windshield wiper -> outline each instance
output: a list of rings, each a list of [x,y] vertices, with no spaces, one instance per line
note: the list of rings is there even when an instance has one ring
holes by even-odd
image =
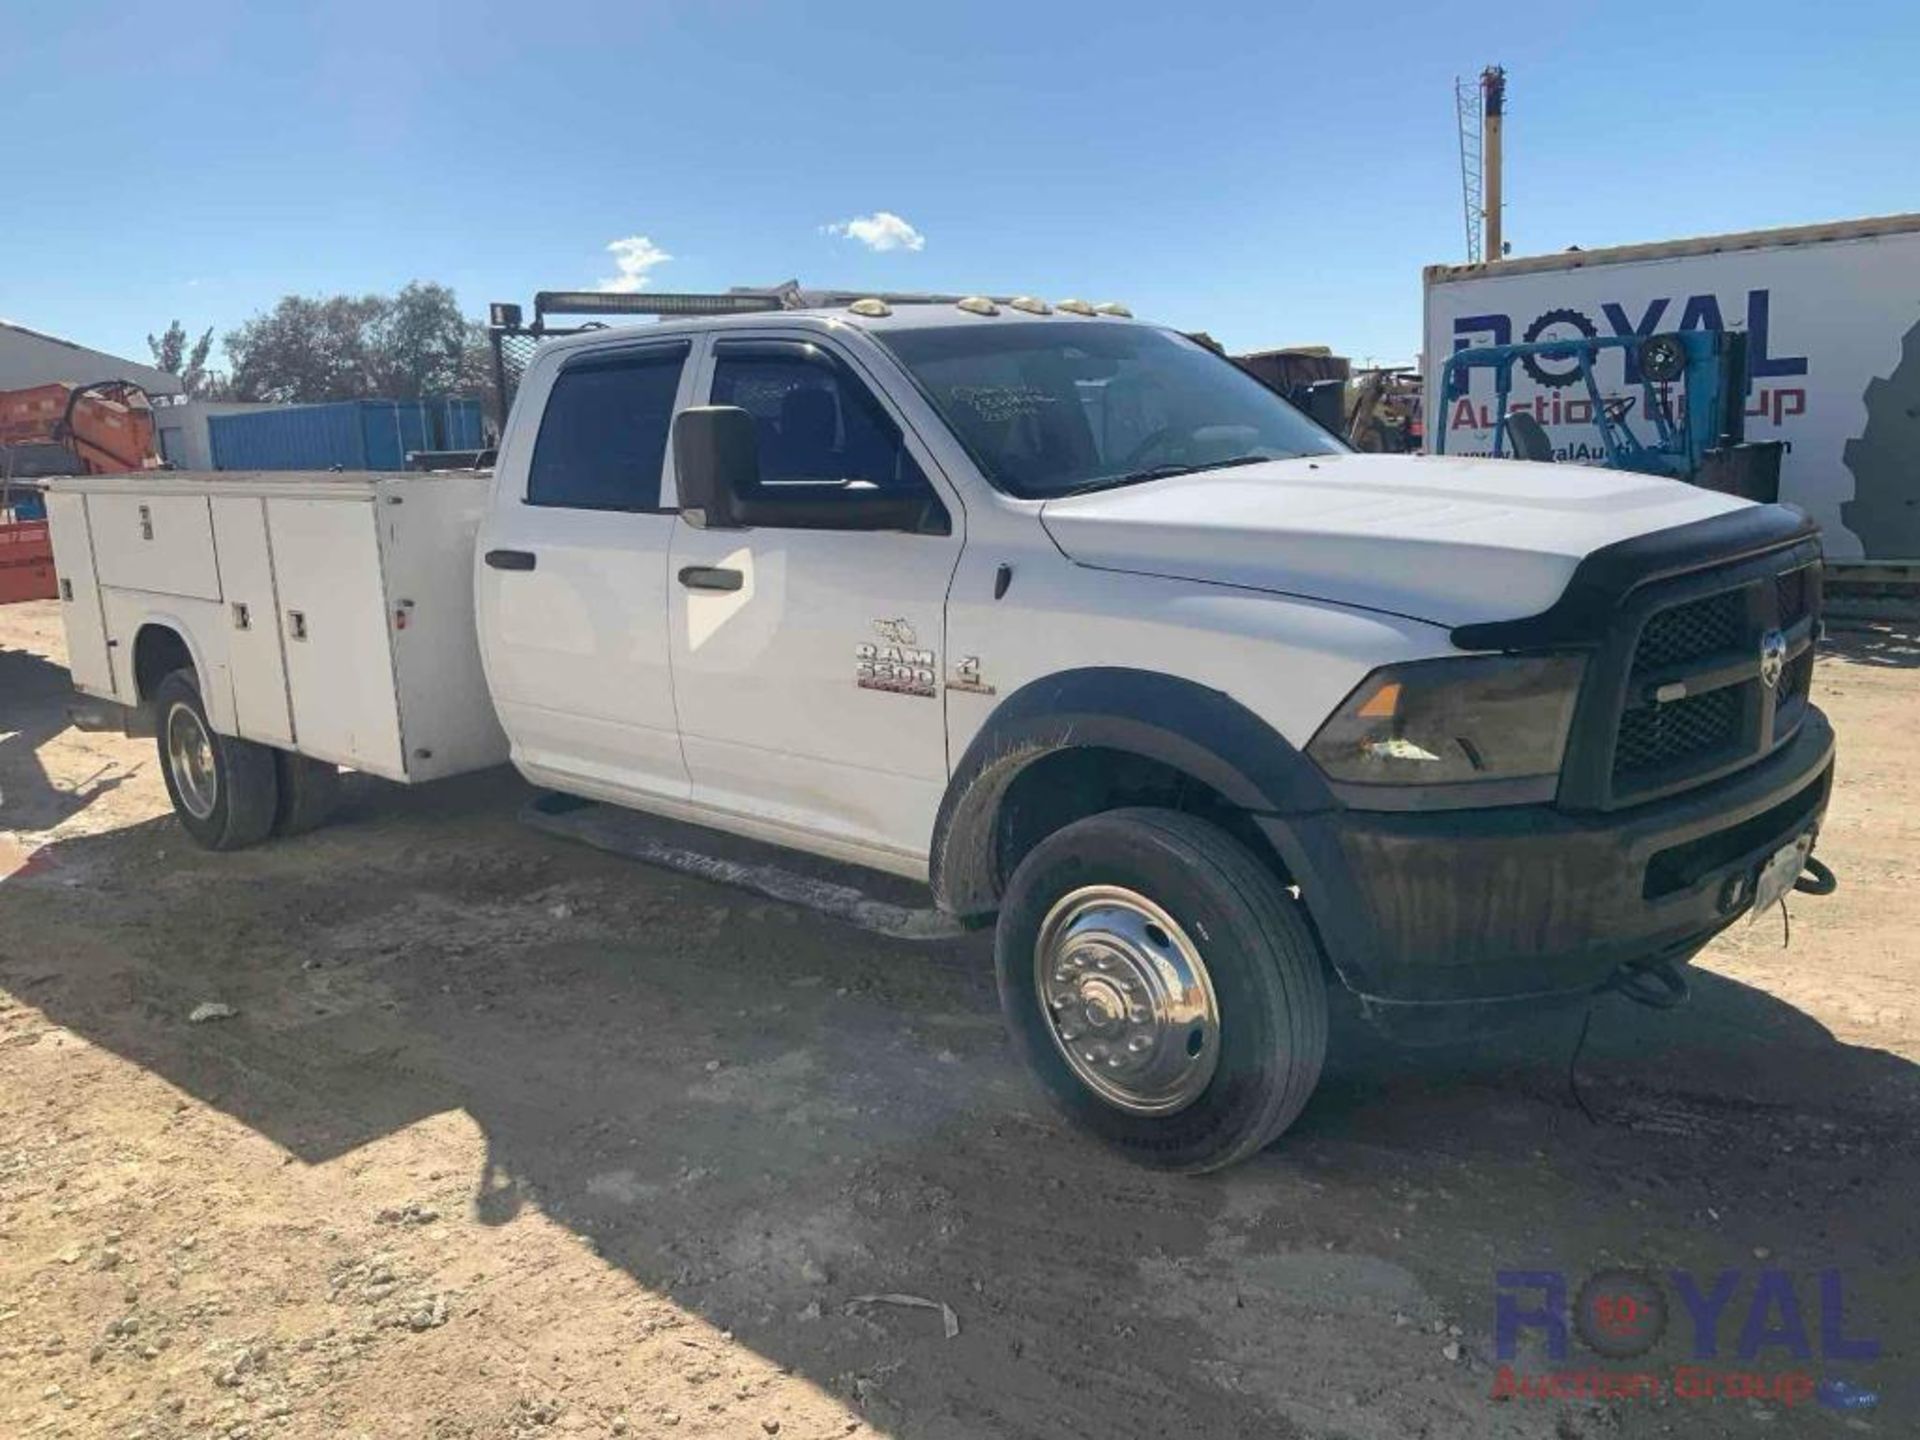
[[[1267,462],[1277,457],[1266,455],[1247,454],[1223,460],[1200,463],[1166,463],[1114,476],[1087,481],[1059,492],[1055,498],[1079,495],[1117,487],[1201,472]]]

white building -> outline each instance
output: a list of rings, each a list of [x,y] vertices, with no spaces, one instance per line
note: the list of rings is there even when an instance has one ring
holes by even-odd
[[[224,416],[285,407],[266,403],[188,400],[173,404],[157,404],[153,412],[156,429],[156,444],[162,458],[177,469],[202,471],[214,469],[208,421],[211,416]]]
[[[180,393],[180,379],[152,366],[136,363],[0,320],[0,391],[22,389],[55,382],[87,383],[108,380],[131,380],[156,397]]]

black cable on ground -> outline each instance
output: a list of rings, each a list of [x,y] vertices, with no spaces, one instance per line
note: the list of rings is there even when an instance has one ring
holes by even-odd
[[[1601,1124],[1585,1100],[1578,1083],[1577,1063],[1588,1037],[1594,1003],[1590,1000],[1585,1009],[1576,1041],[1568,1060],[1567,1073],[1567,1084],[1571,1098],[1590,1124],[1596,1127]]]

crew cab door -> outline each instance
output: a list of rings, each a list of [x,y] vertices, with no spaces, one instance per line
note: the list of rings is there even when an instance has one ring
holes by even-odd
[[[668,553],[676,519],[661,503],[663,477],[670,476],[669,434],[672,414],[688,401],[690,343],[684,338],[577,351],[546,375],[550,387],[543,396],[530,389],[522,403],[542,402],[537,428],[516,426],[500,459],[494,508],[480,538],[477,588],[486,675],[516,763],[534,779],[585,793],[686,800],[690,788],[676,729],[668,645]]]
[[[673,678],[682,743],[696,803],[814,848],[908,874],[924,875],[929,840],[947,777],[942,679],[945,602],[962,543],[959,507],[900,418],[851,357],[820,341],[733,333],[713,341],[703,366],[702,403],[739,406],[755,417],[763,484],[848,479],[929,496],[926,533],[823,528],[705,529],[679,522],[670,558]]]

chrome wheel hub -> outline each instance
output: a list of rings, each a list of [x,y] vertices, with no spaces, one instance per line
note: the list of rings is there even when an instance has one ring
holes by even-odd
[[[217,773],[211,740],[199,716],[185,703],[174,703],[167,717],[165,733],[168,764],[181,803],[194,818],[204,820],[211,816],[217,800]]]
[[[1035,949],[1035,988],[1054,1042],[1076,1077],[1107,1102],[1132,1114],[1171,1114],[1192,1103],[1206,1087],[1219,1063],[1219,1011],[1205,962],[1186,933],[1160,906],[1122,887],[1093,886],[1071,892],[1054,905],[1041,926]]]

